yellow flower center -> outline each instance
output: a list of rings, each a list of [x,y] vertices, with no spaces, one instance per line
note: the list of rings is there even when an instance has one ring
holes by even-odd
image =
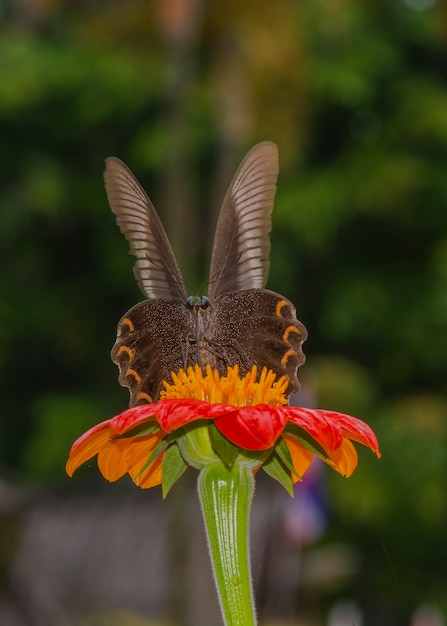
[[[287,399],[285,394],[288,384],[288,377],[282,376],[276,381],[276,374],[264,366],[257,381],[258,370],[256,364],[245,376],[239,377],[239,366],[229,367],[225,376],[221,376],[218,371],[213,370],[208,364],[205,375],[197,363],[194,368],[189,366],[186,372],[182,369],[171,373],[173,384],[163,381],[164,388],[160,395],[161,399],[169,399],[192,398],[206,401],[212,403],[222,403],[237,406],[248,406],[266,403],[274,406],[287,405]]]

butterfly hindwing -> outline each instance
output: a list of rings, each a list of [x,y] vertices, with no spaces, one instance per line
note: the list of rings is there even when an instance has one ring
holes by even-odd
[[[117,338],[111,352],[111,358],[119,367],[119,382],[130,390],[130,406],[146,402],[152,402],[158,400],[163,380],[170,380],[170,373],[185,367],[191,360],[193,355],[188,355],[189,346],[188,341],[191,314],[182,302],[150,299],[136,305],[125,314],[119,322]]]
[[[255,363],[260,371],[264,366],[271,369],[279,376],[286,375],[290,381],[287,394],[295,393],[300,389],[296,373],[297,368],[304,363],[305,358],[301,347],[307,336],[307,331],[303,324],[297,320],[295,308],[291,302],[282,296],[269,290],[253,289],[226,294],[217,299],[215,306],[211,305],[208,341],[215,354],[220,356],[216,361],[216,367],[220,370],[225,370],[230,365],[238,363],[242,374],[248,372]]]
[[[118,326],[118,336],[111,353],[112,360],[120,367],[119,382],[130,389],[130,405],[158,400],[163,380],[171,381],[171,372],[198,363],[203,366],[209,364],[224,375],[229,367],[238,363],[241,375],[245,374],[256,364],[260,372],[263,367],[271,369],[279,376],[285,375],[290,379],[287,394],[295,393],[300,389],[295,370],[305,361],[302,345],[308,335],[305,327],[297,320],[293,303],[273,291],[255,289],[226,294],[217,300],[216,304],[198,313],[179,302],[160,300],[147,300],[135,306],[123,316]],[[200,327],[199,346],[196,341],[196,323]]]

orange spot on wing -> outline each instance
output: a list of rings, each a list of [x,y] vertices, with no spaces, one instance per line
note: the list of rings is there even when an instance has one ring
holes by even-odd
[[[283,340],[286,342],[288,342],[289,334],[293,332],[299,334],[297,335],[301,334],[299,329],[292,325],[291,325],[287,327],[283,335]]]
[[[282,316],[281,312],[284,307],[288,305],[288,303],[286,300],[282,299],[277,302],[275,312],[276,316],[281,317],[283,317]]]
[[[128,346],[124,346],[124,345],[120,347],[117,352],[117,356],[124,352],[128,354],[129,358],[129,360],[132,360],[134,357],[134,353]]]
[[[133,322],[128,318],[127,317],[123,319],[121,323],[121,326],[127,325],[129,329],[130,332],[132,332],[135,330]]]
[[[153,400],[149,394],[142,392],[141,392],[137,395],[136,399],[137,401],[142,400],[144,400],[149,403],[153,403]]]
[[[296,355],[296,353],[293,349],[289,349],[284,355],[282,359],[281,358],[281,363],[282,365],[286,365],[289,358]]]
[[[126,377],[131,376],[133,376],[135,379],[137,383],[139,383],[141,382],[141,378],[139,374],[134,370],[132,369],[128,369],[125,375]]]

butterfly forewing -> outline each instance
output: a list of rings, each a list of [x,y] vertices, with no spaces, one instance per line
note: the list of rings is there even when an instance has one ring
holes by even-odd
[[[160,220],[149,198],[132,173],[123,162],[113,156],[106,160],[106,168],[104,175],[106,190],[110,206],[116,217],[118,225],[129,243],[131,253],[137,258],[134,271],[138,284],[143,293],[150,298],[180,298],[183,302],[187,296],[183,280],[170,244]]]
[[[264,288],[267,279],[269,266],[271,219],[278,174],[278,149],[272,142],[263,142],[252,148],[240,165],[227,191],[218,220],[213,246],[210,272],[209,293],[211,300],[223,294],[251,288]]]

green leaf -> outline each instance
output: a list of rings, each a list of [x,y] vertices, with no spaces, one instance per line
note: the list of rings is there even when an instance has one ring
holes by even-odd
[[[140,471],[136,476],[140,476],[149,466],[157,457],[161,452],[167,448],[170,442],[169,442],[168,438],[164,438],[153,451],[144,465]]]
[[[167,449],[163,459],[162,470],[162,488],[163,498],[165,498],[176,481],[181,477],[188,467],[180,452],[178,445],[174,443],[167,448]]]
[[[274,451],[287,469],[301,480],[301,477],[296,470],[293,465],[293,464],[289,449],[285,441],[281,438],[275,446]]]
[[[225,437],[224,437],[213,423],[208,427],[211,444],[214,451],[218,454],[225,464],[231,467],[233,464],[239,452],[240,448],[231,442]]]
[[[240,448],[237,458],[237,464],[244,464],[254,469],[264,464],[273,451],[273,447],[266,450],[247,450]]]
[[[263,466],[263,470],[270,476],[281,484],[292,497],[294,496],[293,484],[290,473],[288,469],[284,464],[276,452],[270,456],[268,461]]]

